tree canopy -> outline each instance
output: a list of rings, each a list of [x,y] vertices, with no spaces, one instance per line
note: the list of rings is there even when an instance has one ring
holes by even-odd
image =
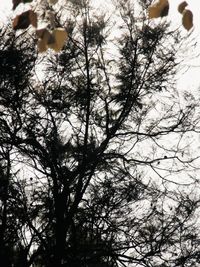
[[[67,20],[63,9],[57,11],[55,18],[55,29],[65,29],[67,36],[67,42],[63,42],[63,47],[59,53],[48,51],[44,54],[38,54],[35,44],[39,41],[27,31],[17,34],[8,26],[0,31],[0,122],[0,261],[7,267],[31,266],[40,267],[115,267],[119,266],[144,267],[198,267],[200,262],[198,217],[199,205],[199,181],[197,173],[199,166],[198,148],[199,122],[199,100],[187,91],[182,95],[177,91],[175,75],[180,65],[176,55],[181,45],[181,37],[178,31],[172,31],[165,21],[156,26],[143,16],[149,5],[148,1],[133,1],[121,0],[116,2],[116,20],[105,12],[101,14],[87,1],[72,1]],[[15,5],[25,1],[14,1]],[[192,145],[195,141],[195,150]]]

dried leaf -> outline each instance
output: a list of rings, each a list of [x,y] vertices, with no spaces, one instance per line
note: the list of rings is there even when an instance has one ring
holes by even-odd
[[[33,27],[37,28],[37,15],[34,11],[30,10],[29,13],[29,17],[30,23]]]
[[[54,28],[52,35],[53,39],[51,40],[53,42],[50,42],[50,39],[48,45],[48,46],[56,52],[58,52],[62,49],[67,38],[67,31],[66,33],[65,29],[61,28],[56,28],[55,30]]]
[[[158,0],[160,1],[156,2],[149,7],[148,10],[149,17],[150,19],[166,16],[168,15],[169,8],[169,4],[168,0]]]
[[[37,15],[34,11],[30,10],[29,10],[25,12],[24,12],[19,15],[16,16],[13,21],[13,29],[15,30],[22,29],[26,29],[30,26],[28,25],[34,25],[32,26],[37,27]]]
[[[178,12],[182,14],[185,9],[186,6],[188,6],[188,4],[185,0],[184,2],[180,3],[178,7]]]
[[[43,39],[39,39],[37,45],[39,53],[45,52],[48,48],[46,41]]]
[[[160,13],[160,17],[163,17],[168,15],[169,9],[169,4],[167,5],[162,9],[161,9]]]
[[[30,24],[29,15],[29,11],[27,11],[21,14],[16,16],[13,21],[13,29],[16,30],[20,29],[24,29],[28,28],[28,27]]]
[[[183,14],[182,21],[182,23],[185,29],[189,31],[193,26],[193,14],[190,10],[186,9],[185,9],[182,14]]]
[[[36,33],[38,37],[38,38],[43,39],[45,39],[48,44],[48,41],[51,36],[51,33],[47,30],[49,29],[43,28],[42,29],[38,29],[37,28]]]
[[[45,32],[48,31],[46,28],[41,28],[43,29],[38,29],[36,30],[36,34],[38,38],[42,38]]]
[[[52,33],[51,33],[45,28],[37,30],[36,29],[36,33],[39,39],[38,44],[38,48],[39,52],[44,52],[49,48],[53,49],[54,51],[58,52],[62,49],[67,38],[67,32],[62,28],[58,28],[54,29]]]
[[[39,39],[38,42],[38,51],[40,52],[44,52],[48,49],[48,45],[50,41],[52,38],[52,34],[45,28],[37,30],[36,29],[36,33]]]

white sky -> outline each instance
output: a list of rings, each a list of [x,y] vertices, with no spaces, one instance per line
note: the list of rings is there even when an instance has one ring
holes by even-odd
[[[188,41],[193,37],[197,44],[196,49],[189,52],[189,47],[187,43],[186,44],[185,50],[182,55],[186,54],[187,60],[187,64],[191,67],[187,72],[180,76],[178,84],[178,87],[183,88],[186,90],[192,90],[200,88],[200,56],[197,57],[198,52],[200,53],[200,0],[187,0],[188,6],[192,11],[194,16],[194,26],[193,32]],[[181,25],[181,15],[178,13],[177,8],[178,4],[184,0],[169,0],[170,6],[169,19],[177,26]],[[7,18],[9,13],[12,12],[12,0],[0,0],[0,21],[5,21]],[[95,1],[107,4],[113,0],[93,0]],[[188,35],[187,31],[183,28],[183,32],[186,36]],[[200,96],[200,91],[199,94]]]

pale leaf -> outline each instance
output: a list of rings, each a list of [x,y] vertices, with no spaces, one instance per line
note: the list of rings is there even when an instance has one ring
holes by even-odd
[[[182,23],[185,29],[189,31],[193,26],[193,14],[190,10],[186,9],[185,9],[182,14],[183,14],[182,21]]]
[[[41,52],[45,52],[48,48],[48,44],[50,41],[52,37],[51,33],[45,28],[37,30],[36,29],[36,33],[39,38],[38,42],[37,46],[38,44],[38,50],[41,54]]]
[[[30,23],[33,27],[37,28],[37,15],[34,11],[30,10],[29,13],[29,17]]]
[[[148,9],[148,14],[150,19],[166,16],[168,15],[169,8],[169,4],[168,0],[160,0],[156,2],[151,5]]]
[[[37,15],[34,11],[30,10],[26,11],[22,13],[21,14],[16,16],[13,21],[13,29],[16,30],[21,29],[25,29],[29,27],[29,25],[34,25],[32,26],[37,27]]]
[[[186,6],[188,6],[188,4],[185,0],[184,2],[180,3],[178,7],[178,12],[182,14],[185,9]]]
[[[39,53],[45,52],[48,48],[46,41],[42,39],[39,39],[37,45]]]
[[[67,38],[67,31],[66,33],[65,29],[61,28],[57,28],[53,30],[52,35],[54,39],[54,41],[52,42],[49,41],[48,46],[56,52],[58,52],[62,49]]]

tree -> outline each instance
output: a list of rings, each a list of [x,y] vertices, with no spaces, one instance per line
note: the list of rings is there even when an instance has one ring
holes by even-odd
[[[35,52],[32,48],[27,47],[24,42],[23,35],[16,37],[14,32],[11,29],[10,25],[0,31],[2,41],[0,45],[0,54],[1,62],[0,73],[1,80],[0,85],[1,121],[0,170],[0,202],[1,206],[0,213],[0,258],[3,265],[6,266],[25,266],[24,261],[25,246],[23,237],[24,233],[23,232],[25,223],[23,218],[24,206],[26,203],[26,198],[22,189],[23,185],[23,181],[18,182],[16,179],[17,171],[13,168],[13,164],[15,165],[13,149],[13,143],[16,134],[20,128],[19,111],[21,111],[23,104],[22,100],[26,94],[24,88],[26,88],[30,82],[30,71],[34,66],[36,57]]]
[[[35,42],[29,35],[2,34],[1,43],[2,50],[1,57],[2,66],[0,90],[1,104],[0,134],[1,176],[2,183],[1,208],[1,243],[3,253],[1,257],[7,266],[41,266],[50,267],[71,266],[98,267],[124,266],[167,267],[199,265],[199,250],[198,246],[199,234],[195,219],[199,204],[199,199],[197,194],[198,180],[195,176],[196,166],[195,151],[191,151],[185,142],[188,136],[193,137],[198,133],[199,121],[195,114],[198,104],[188,93],[184,104],[180,102],[174,79],[178,66],[176,53],[180,45],[179,33],[171,31],[167,23],[156,26],[142,16],[149,3],[139,0],[140,8],[136,10],[132,2],[122,0],[117,2],[116,11],[118,21],[115,26],[114,18],[109,19],[107,14],[100,15],[89,5],[88,1],[76,2],[71,6],[71,18],[63,26],[69,34],[67,42],[60,54],[50,53],[44,56],[45,66],[41,80],[37,79],[36,67],[40,66],[41,57],[34,52]],[[57,23],[63,22],[62,11],[57,13],[58,18]],[[118,37],[111,38],[113,29],[117,29]],[[15,234],[10,236],[13,225]]]

